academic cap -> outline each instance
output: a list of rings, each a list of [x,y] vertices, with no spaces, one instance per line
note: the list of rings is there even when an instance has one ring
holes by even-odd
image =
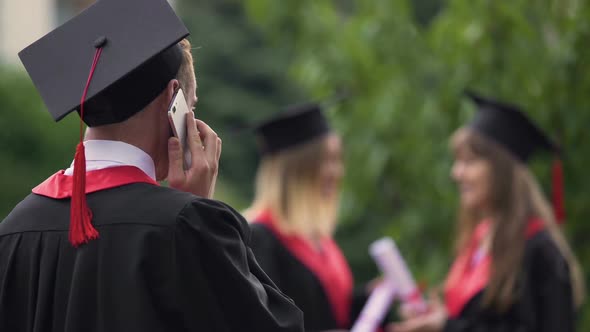
[[[552,202],[555,216],[558,223],[563,223],[565,219],[564,189],[563,170],[562,163],[559,157],[561,150],[547,135],[520,110],[517,106],[483,97],[471,91],[464,93],[476,104],[478,110],[469,127],[491,139],[505,148],[519,160],[526,164],[537,151],[546,151],[556,154],[552,168]]]
[[[167,83],[176,76],[182,60],[182,50],[176,45],[180,40],[188,35],[188,30],[174,12],[166,0],[99,0],[81,13],[35,42],[19,53],[20,58],[33,81],[53,118],[58,121],[74,110],[79,111],[81,98],[93,61],[93,56],[97,47],[102,46],[102,51],[87,92],[87,97],[84,106],[84,121],[90,126],[109,124],[123,121],[144,108],[163,91]]]
[[[491,139],[505,148],[521,161],[526,163],[532,157],[534,153],[540,151],[559,152],[559,149],[517,106],[483,97],[472,92],[466,92],[466,94],[477,106],[478,111],[472,121],[470,122],[469,127]]]
[[[320,105],[315,103],[303,103],[289,106],[282,112],[264,121],[254,129],[258,137],[259,149],[262,154],[273,154],[310,141],[329,132],[330,128],[327,119],[323,113]]]

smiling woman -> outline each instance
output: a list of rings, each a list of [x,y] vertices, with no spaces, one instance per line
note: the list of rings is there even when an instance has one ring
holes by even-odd
[[[348,328],[355,321],[356,307],[361,307],[366,298],[364,290],[354,293],[352,275],[347,262],[333,238],[336,222],[340,191],[340,184],[343,174],[342,145],[340,136],[330,128],[318,104],[302,104],[293,107],[262,124],[258,129],[260,148],[262,155],[256,182],[256,196],[250,209],[244,213],[252,222],[252,249],[260,265],[282,291],[294,300],[295,304],[304,312],[306,331],[321,331],[339,328]]]
[[[581,271],[576,259],[556,222],[552,209],[542,193],[538,184],[525,163],[539,150],[556,151],[556,146],[519,110],[514,106],[471,95],[479,110],[473,121],[468,125],[457,130],[450,141],[455,158],[451,173],[460,190],[460,215],[457,240],[457,255],[446,280],[444,305],[435,299],[428,314],[412,318],[391,327],[391,331],[443,331],[447,332],[480,331],[574,331],[575,311],[582,303],[585,290]]]
[[[562,233],[555,225],[555,220],[550,207],[533,176],[526,166],[511,156],[508,151],[484,136],[471,129],[462,128],[454,136],[452,141],[456,151],[452,174],[460,189],[461,217],[457,247],[461,248],[469,245],[470,236],[481,220],[489,219],[493,220],[495,233],[493,244],[504,249],[492,248],[495,261],[494,274],[498,280],[491,279],[486,298],[490,302],[496,300],[501,308],[505,308],[512,302],[513,292],[510,288],[516,283],[519,270],[517,266],[524,246],[522,235],[523,228],[527,232],[527,221],[532,215],[545,221],[547,231],[570,265],[574,266],[577,273],[577,263]],[[580,297],[583,293],[574,272],[572,284],[576,289],[574,297]],[[577,298],[576,303],[581,301]]]

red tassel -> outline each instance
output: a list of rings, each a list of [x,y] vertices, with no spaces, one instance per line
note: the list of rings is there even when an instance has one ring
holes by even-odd
[[[564,188],[563,169],[562,163],[560,159],[555,159],[553,163],[552,172],[552,196],[554,213],[558,224],[563,224],[565,220],[564,192]]]
[[[71,203],[71,211],[69,239],[71,244],[76,247],[98,237],[98,233],[91,223],[92,217],[92,213],[87,205],[85,189],[86,172],[85,149],[83,142],[79,142],[77,146],[74,160],[73,183]]]
[[[83,142],[84,122],[83,124],[84,108],[84,102],[95,70],[102,51],[103,43],[97,46],[93,61],[80,103],[80,140],[77,146],[74,160],[73,181],[70,215],[70,220],[69,241],[75,248],[91,240],[98,238],[99,232],[92,226],[92,213],[87,204],[86,197],[86,167],[85,148]]]

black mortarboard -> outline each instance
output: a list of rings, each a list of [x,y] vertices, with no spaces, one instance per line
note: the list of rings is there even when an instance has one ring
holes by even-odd
[[[100,0],[69,21],[52,31],[23,50],[18,54],[42,97],[53,118],[57,121],[78,108],[93,60],[96,44],[103,44],[102,53],[88,89],[87,96],[84,106],[84,121],[91,126],[121,122],[144,108],[165,88],[167,83],[176,76],[182,60],[182,52],[176,43],[188,35],[188,31],[166,0]]]
[[[469,127],[500,144],[525,164],[539,149],[560,154],[560,148],[544,134],[542,130],[531,121],[517,106],[498,101],[485,98],[472,92],[466,92],[466,95],[476,103],[479,110],[469,125]],[[552,203],[556,220],[560,223],[565,222],[565,213],[563,175],[562,161],[557,157],[553,162],[552,173]]]
[[[488,99],[471,92],[466,92],[467,96],[474,101],[477,106],[478,111],[469,126],[471,128],[500,144],[508,150],[516,157],[520,160],[526,163],[535,152],[542,150],[558,152],[558,148],[517,106],[494,100]]]
[[[278,115],[261,123],[255,129],[258,136],[259,148],[262,154],[273,154],[309,141],[325,134],[330,131],[328,122],[321,109],[320,105],[313,103],[305,103],[290,106]]]

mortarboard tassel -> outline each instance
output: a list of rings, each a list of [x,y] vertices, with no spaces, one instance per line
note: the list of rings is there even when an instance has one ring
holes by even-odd
[[[98,237],[98,233],[91,223],[92,217],[92,213],[87,204],[85,190],[85,175],[86,171],[85,154],[85,149],[83,142],[79,142],[77,146],[74,161],[74,175],[71,204],[71,215],[69,237],[71,244],[76,247]]]
[[[556,220],[558,224],[563,224],[565,221],[564,191],[563,174],[563,168],[561,159],[556,158],[553,163],[552,168],[552,193],[553,207]]]
[[[70,220],[69,241],[75,247],[97,238],[99,234],[92,224],[92,213],[87,204],[86,197],[86,167],[85,148],[83,142],[84,124],[83,120],[84,110],[84,104],[90,83],[92,78],[106,39],[95,43],[96,50],[92,65],[84,91],[80,103],[80,140],[77,146],[74,160],[73,181],[70,215]]]

